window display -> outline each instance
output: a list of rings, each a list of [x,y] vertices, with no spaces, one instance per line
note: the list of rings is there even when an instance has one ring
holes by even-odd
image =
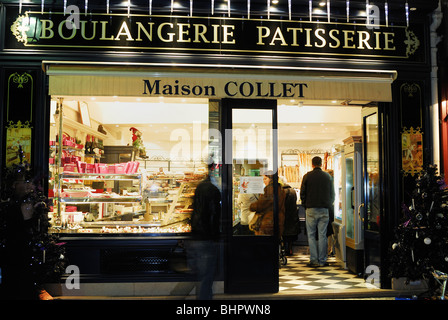
[[[177,105],[168,106],[163,103],[134,102],[116,110],[116,103],[104,101],[88,104],[79,102],[77,98],[71,97],[51,102],[55,121],[50,127],[49,186],[49,198],[53,201],[52,216],[53,232],[84,234],[148,233],[165,234],[186,233],[190,231],[190,219],[192,211],[192,201],[196,186],[206,176],[209,153],[208,143],[209,109],[208,101],[201,101],[196,104],[182,104],[183,110]],[[170,108],[183,112],[180,116],[173,113],[169,122],[166,110]],[[213,173],[214,181],[220,182],[219,171]],[[91,117],[86,125],[86,107]],[[83,114],[75,107],[83,105]],[[129,115],[131,110],[136,112],[130,119]],[[216,126],[217,118],[209,122]],[[194,113],[194,119],[189,114]],[[113,110],[117,111],[113,117]]]

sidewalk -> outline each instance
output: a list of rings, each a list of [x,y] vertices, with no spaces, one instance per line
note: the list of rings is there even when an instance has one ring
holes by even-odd
[[[412,297],[413,295],[417,295],[422,292],[414,292],[383,289],[377,289],[373,290],[365,289],[348,289],[344,290],[321,290],[311,291],[298,290],[294,292],[280,293],[240,294],[215,294],[213,300],[289,300],[344,300],[348,299],[353,300],[363,299],[382,300],[394,300],[397,298],[403,299]],[[187,296],[56,296],[53,300],[187,300],[196,300],[195,294]]]

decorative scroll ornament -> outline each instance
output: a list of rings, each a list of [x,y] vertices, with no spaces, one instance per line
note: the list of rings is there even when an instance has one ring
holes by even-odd
[[[15,73],[11,76],[12,78],[13,83],[18,84],[17,88],[23,88],[23,84],[28,83],[31,77],[31,75],[25,72],[21,75],[20,75],[17,73]]]
[[[412,127],[408,129],[404,127],[401,134],[402,142],[402,172],[404,176],[410,175],[413,176],[419,173],[423,170],[423,134],[420,127],[414,128]]]
[[[20,120],[15,123],[15,122],[11,120],[11,121],[8,122],[6,126],[6,129],[31,129],[33,128],[30,122],[31,121],[25,121],[23,124]]]
[[[26,18],[26,16],[22,15],[20,15],[11,26],[11,30],[18,42],[22,42],[27,45],[27,32],[31,28],[24,23],[23,23]]]
[[[403,86],[403,91],[408,94],[408,97],[413,97],[413,96],[419,89],[418,85],[414,83],[405,83]]]
[[[406,50],[406,57],[408,57],[412,55],[416,52],[420,45],[420,41],[415,34],[415,33],[407,28],[406,31],[406,37],[407,39],[403,42],[407,45]]]

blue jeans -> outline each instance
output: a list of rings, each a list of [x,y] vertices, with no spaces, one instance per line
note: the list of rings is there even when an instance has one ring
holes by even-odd
[[[329,212],[327,208],[306,208],[306,224],[307,232],[310,254],[310,263],[322,265],[326,263],[327,259],[327,238],[326,233],[329,220]],[[316,230],[318,235],[318,240],[316,240]]]

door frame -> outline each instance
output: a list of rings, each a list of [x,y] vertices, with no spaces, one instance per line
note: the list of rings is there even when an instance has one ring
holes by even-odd
[[[224,249],[224,293],[275,293],[279,291],[279,261],[278,254],[279,242],[278,219],[278,186],[274,182],[274,234],[270,236],[243,236],[233,235],[232,214],[232,194],[233,182],[232,169],[233,163],[226,163],[224,159],[233,159],[233,155],[225,154],[232,151],[232,141],[226,141],[226,138],[232,138],[232,135],[227,135],[227,130],[232,128],[232,109],[261,109],[272,110],[273,148],[273,162],[274,168],[278,168],[278,146],[277,123],[277,101],[265,99],[235,99],[227,98],[222,100],[222,130],[224,131],[222,144],[223,148],[222,156],[223,160],[222,208],[223,216],[223,231],[225,240]],[[274,180],[278,179],[278,173],[275,169]]]
[[[387,224],[388,222],[385,216],[385,175],[385,143],[384,139],[386,130],[384,121],[382,105],[379,102],[377,107],[364,107],[362,113],[363,154],[363,201],[362,217],[364,221],[364,270],[373,273],[366,275],[378,280],[381,288],[385,288],[389,286],[386,258],[385,255],[385,242],[388,240],[386,234],[388,229]],[[367,118],[375,114],[377,115],[378,129],[378,142],[379,188],[379,231],[370,231],[368,227],[369,221],[366,216],[367,210],[367,204],[369,200],[368,187],[369,182],[367,172],[367,139],[366,122]],[[374,273],[379,271],[379,275]]]

